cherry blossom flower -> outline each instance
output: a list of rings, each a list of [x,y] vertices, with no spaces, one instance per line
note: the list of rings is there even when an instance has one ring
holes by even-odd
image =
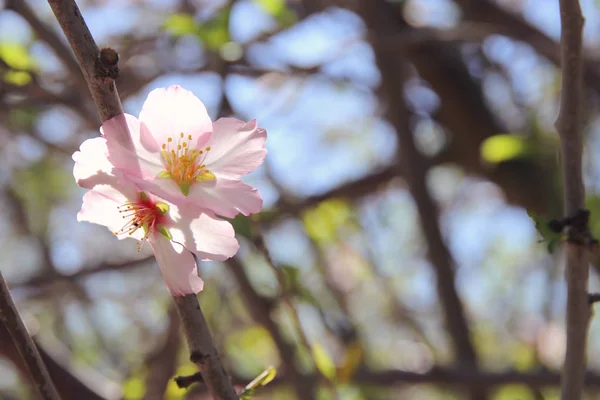
[[[128,179],[144,190],[178,205],[188,204],[193,207],[210,210],[220,216],[233,217],[239,213],[246,215],[259,212],[262,207],[262,199],[258,191],[242,182],[241,178],[261,165],[267,153],[265,147],[266,131],[258,127],[255,120],[246,123],[237,119],[225,118],[212,122],[203,103],[189,91],[177,86],[171,86],[165,89],[152,90],[144,104],[139,119],[127,114],[113,118],[102,125],[102,132],[107,141],[110,162]]]
[[[82,207],[77,217],[79,221],[85,221],[105,226],[119,239],[131,237],[138,241],[138,252],[147,241],[153,250],[168,289],[172,295],[177,296],[200,292],[203,287],[203,280],[198,276],[197,267],[192,252],[201,260],[224,260],[233,256],[237,251],[239,246],[230,223],[218,218],[214,214],[189,207],[175,205],[141,189],[123,176],[108,160],[108,150],[105,138],[99,137],[87,140],[82,144],[79,151],[74,153],[74,177],[79,185],[90,190],[84,195]]]

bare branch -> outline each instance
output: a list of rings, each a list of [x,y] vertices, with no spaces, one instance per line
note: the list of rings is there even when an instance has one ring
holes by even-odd
[[[115,76],[104,72],[108,69],[112,71],[115,67],[111,61],[100,56],[100,52],[87,26],[75,1],[71,0],[48,0],[53,11],[74,52],[97,108],[101,120],[105,121],[124,112],[119,98],[114,80]]]
[[[403,168],[410,191],[415,201],[429,250],[429,257],[436,274],[438,295],[444,312],[445,323],[450,334],[457,363],[465,367],[476,369],[478,365],[478,358],[472,341],[464,308],[456,288],[453,258],[443,239],[438,220],[438,209],[429,192],[426,181],[427,163],[424,157],[417,148],[409,124],[409,114],[403,97],[405,81],[408,75],[405,58],[384,55],[381,43],[381,39],[397,30],[396,22],[389,16],[394,14],[390,4],[384,1],[362,0],[361,5],[361,12],[367,26],[371,31],[376,59],[382,78],[382,90],[389,104],[388,117],[397,132],[399,143],[399,158]],[[487,397],[485,391],[471,390],[471,399],[483,399]]]
[[[37,348],[27,330],[21,318],[13,301],[6,283],[0,271],[0,319],[7,328],[14,343],[26,364],[29,373],[40,397],[45,400],[60,400],[58,393],[41,358]]]
[[[580,213],[585,204],[585,191],[582,172],[582,159],[583,147],[581,134],[582,80],[582,36],[584,20],[578,0],[560,0],[561,29],[561,40],[562,87],[560,109],[556,124],[561,142],[565,217],[570,218]],[[586,364],[586,352],[587,334],[590,316],[590,307],[588,299],[589,264],[589,254],[587,246],[575,238],[585,235],[590,236],[586,217],[582,224],[570,226],[566,252],[567,303],[566,315],[567,346],[562,378],[561,396],[562,400],[579,400],[582,396]]]
[[[196,296],[192,294],[184,296],[173,296],[179,316],[182,322],[184,333],[187,340],[190,351],[190,360],[198,366],[201,375],[204,381],[214,398],[220,400],[237,400],[238,397],[228,376],[223,368],[218,354],[213,342],[210,332]]]

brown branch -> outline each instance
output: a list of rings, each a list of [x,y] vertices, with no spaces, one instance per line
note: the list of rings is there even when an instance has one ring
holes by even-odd
[[[429,257],[436,274],[438,295],[444,312],[445,320],[452,341],[457,362],[464,367],[476,369],[478,364],[477,356],[470,334],[466,315],[455,285],[455,274],[452,256],[444,241],[439,227],[437,207],[430,194],[426,183],[427,163],[416,147],[409,124],[409,114],[403,97],[405,81],[408,75],[407,65],[403,58],[385,53],[381,45],[381,39],[397,30],[396,20],[390,18],[390,5],[383,1],[361,0],[361,13],[372,36],[376,60],[382,76],[382,90],[389,104],[388,118],[396,130],[399,141],[399,157],[404,171],[408,171],[406,178],[411,193],[415,201],[426,241],[429,248]],[[471,390],[471,399],[486,399],[485,391]]]
[[[124,112],[119,98],[114,80],[115,76],[105,71],[114,71],[115,67],[111,60],[103,58],[74,0],[47,0],[51,7],[72,48],[97,108],[101,120],[105,121]]]
[[[145,387],[146,386],[145,398],[150,399],[160,399],[164,397],[165,391],[170,380],[176,371],[178,351],[181,343],[179,331],[180,325],[176,310],[173,306],[168,314],[169,323],[166,334],[157,347],[146,359],[145,363],[148,370]]]
[[[47,26],[36,16],[34,11],[29,6],[25,0],[8,0],[6,3],[6,8],[15,12],[20,15],[28,22],[30,26],[40,39],[47,43],[68,70],[71,77],[79,82],[77,83],[86,84],[79,73],[79,67],[69,50],[52,29]]]
[[[140,259],[117,263],[101,263],[95,266],[88,268],[84,268],[74,273],[68,275],[55,273],[47,274],[42,274],[22,282],[11,283],[11,287],[14,289],[19,288],[35,288],[40,289],[59,281],[66,281],[73,282],[87,277],[94,274],[105,272],[119,271],[132,269],[143,266],[155,258],[153,256],[149,256]]]
[[[173,296],[179,316],[182,322],[184,333],[187,340],[190,352],[190,360],[198,366],[202,377],[209,390],[215,399],[222,400],[237,400],[238,397],[230,380],[222,365],[218,354],[213,342],[212,337],[197,299],[196,295],[191,294],[184,296]]]
[[[294,346],[287,342],[270,316],[272,312],[274,305],[273,301],[261,295],[255,291],[244,270],[244,268],[238,257],[233,257],[226,262],[226,265],[234,276],[240,288],[241,293],[244,298],[249,311],[254,320],[268,330],[279,353],[280,358],[284,368],[284,373],[287,381],[291,384],[299,399],[315,399],[315,394],[309,389],[313,386],[310,378],[302,374],[296,367],[294,362],[295,356],[295,350]]]
[[[105,121],[124,113],[114,80],[118,75],[118,54],[110,48],[99,50],[74,0],[48,0],[53,11],[75,54],[97,108],[101,120]],[[173,297],[183,324],[185,334],[191,353],[191,360],[198,365],[201,373],[214,397],[225,400],[238,399],[235,391],[228,379],[212,341],[211,335],[195,295],[189,295],[182,297]]]
[[[10,294],[8,287],[1,272],[0,273],[0,319],[7,329],[14,343],[26,364],[29,373],[40,397],[45,400],[60,400],[58,393],[41,358],[37,348],[27,330],[19,314]]]
[[[582,156],[583,148],[581,132],[582,124],[581,112],[582,102],[582,36],[584,21],[580,5],[578,0],[560,0],[561,31],[561,49],[562,81],[561,98],[559,114],[555,125],[560,136],[561,146],[565,217],[569,218],[579,214],[585,204],[585,191],[582,172]],[[566,251],[566,269],[567,291],[566,322],[567,339],[566,352],[562,378],[561,396],[562,400],[579,400],[582,396],[586,364],[586,351],[587,335],[591,311],[588,300],[589,254],[587,246],[574,238],[589,234],[586,217],[584,223],[570,228]]]

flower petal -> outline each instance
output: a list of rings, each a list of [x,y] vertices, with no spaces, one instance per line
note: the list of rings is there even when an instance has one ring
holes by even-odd
[[[247,123],[233,118],[221,118],[213,123],[213,134],[210,143],[211,149],[206,156],[205,163],[214,174],[221,177],[231,179],[237,179],[254,170],[263,163],[268,150],[264,148],[267,136],[266,130],[258,127],[256,120],[253,120]]]
[[[88,191],[83,197],[83,205],[77,216],[77,221],[84,221],[105,226],[113,233],[118,232],[127,222],[119,212],[118,207],[126,203],[129,199],[133,199],[136,195],[134,186],[129,190],[125,190],[121,191],[110,185],[102,185],[95,186],[93,190]],[[126,235],[122,234],[117,236],[120,239],[131,237],[140,240],[144,235],[143,229],[138,229],[131,235]]]
[[[140,135],[140,122],[134,116],[127,114],[122,114],[104,122],[102,126],[101,131],[106,140],[108,152],[108,160],[118,169],[128,175],[138,176],[147,179],[153,178],[163,169],[159,153],[155,153],[147,149],[142,143],[142,139]]]
[[[258,190],[238,180],[234,180],[219,178],[211,181],[196,182],[192,186],[190,192],[186,199],[190,203],[200,208],[208,209],[221,216],[231,218],[240,213],[247,215],[259,212],[262,208],[263,201]]]
[[[196,294],[203,290],[203,281],[198,275],[196,263],[191,253],[182,245],[166,239],[159,234],[155,234],[148,241],[153,250],[155,256],[163,276],[166,285],[172,296],[183,296],[189,294]]]
[[[191,92],[177,85],[166,88],[161,88],[151,91],[143,106],[140,116],[144,141],[150,151],[158,151],[160,146],[168,141],[169,136],[175,140],[184,132],[185,137],[190,134],[198,141],[196,146],[203,147],[210,137],[205,134],[212,131],[212,122],[203,103]],[[147,136],[148,131],[153,138],[154,142]]]
[[[196,254],[199,259],[204,261],[208,260],[223,261],[235,255],[239,248],[239,244],[235,236],[235,232],[232,225],[227,221],[220,219],[213,215],[204,212],[199,214],[190,208],[180,209],[180,217],[175,220],[171,226],[170,231],[174,241],[181,243],[188,249]]]
[[[85,140],[81,145],[80,150],[73,153],[72,158],[75,162],[73,173],[77,184],[82,187],[90,189],[98,184],[112,184],[116,178],[112,174],[113,165],[107,160],[108,149],[106,143],[106,139],[101,137]]]

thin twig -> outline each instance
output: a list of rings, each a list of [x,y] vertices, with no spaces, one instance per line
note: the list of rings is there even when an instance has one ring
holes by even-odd
[[[6,283],[0,271],[0,320],[7,328],[14,343],[26,364],[29,373],[41,399],[48,400],[60,400],[58,393],[41,358],[39,353],[21,318],[13,301]]]
[[[579,214],[585,203],[585,191],[582,173],[582,157],[583,147],[581,133],[582,120],[581,116],[582,98],[582,36],[584,20],[578,0],[560,0],[560,12],[562,29],[561,42],[562,86],[560,109],[556,124],[561,142],[565,218],[572,217]],[[587,218],[582,226],[569,226],[569,238],[566,249],[566,269],[567,291],[566,323],[567,337],[566,354],[563,369],[561,393],[562,400],[578,400],[582,397],[586,363],[586,345],[590,314],[590,308],[588,299],[589,257],[588,247],[583,243],[570,239],[588,234]]]
[[[224,400],[237,400],[238,397],[229,378],[222,365],[218,354],[213,342],[212,337],[201,309],[196,296],[191,294],[184,296],[173,296],[182,323],[185,336],[187,340],[190,351],[190,360],[198,366],[203,379],[209,390],[215,399]]]
[[[97,108],[101,120],[105,121],[124,112],[119,98],[114,80],[115,76],[105,71],[114,71],[115,67],[111,62],[115,60],[102,58],[99,49],[92,36],[75,1],[71,0],[47,0],[72,48]]]

